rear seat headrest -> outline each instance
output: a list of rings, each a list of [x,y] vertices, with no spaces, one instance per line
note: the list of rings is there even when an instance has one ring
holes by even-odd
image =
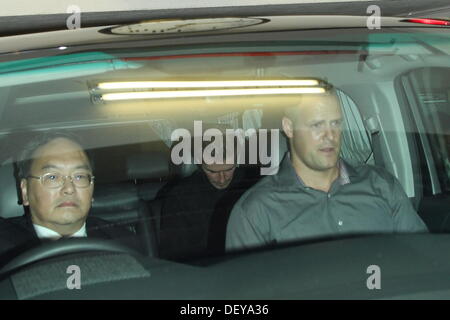
[[[139,154],[132,155],[127,158],[127,174],[129,178],[134,180],[141,179],[146,179],[166,177],[168,176],[170,171],[169,164],[169,156],[167,153],[159,152],[151,152],[153,153]]]
[[[8,163],[0,166],[0,191],[1,189],[0,198],[0,217],[5,218],[9,218],[18,216],[22,216],[24,214],[24,210],[23,206],[19,204],[18,191],[16,181],[14,174],[14,168],[12,163]]]

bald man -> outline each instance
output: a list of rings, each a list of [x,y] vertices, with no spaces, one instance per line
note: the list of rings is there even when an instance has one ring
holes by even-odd
[[[259,247],[285,242],[301,240],[322,239],[345,235],[376,233],[412,232],[426,232],[427,228],[415,211],[399,182],[390,174],[383,169],[367,165],[352,167],[340,158],[340,153],[342,134],[342,114],[339,99],[333,90],[325,94],[317,94],[303,95],[297,105],[286,109],[285,115],[282,120],[282,127],[289,141],[290,151],[284,158],[276,175],[266,177],[244,194],[234,207],[228,223],[226,241],[226,247],[228,251],[239,249]]]

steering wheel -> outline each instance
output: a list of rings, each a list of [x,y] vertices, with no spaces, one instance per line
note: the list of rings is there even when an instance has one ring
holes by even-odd
[[[4,266],[0,271],[0,275],[3,275],[17,269],[44,259],[52,258],[52,257],[80,252],[90,252],[99,251],[117,253],[124,253],[134,255],[139,255],[140,253],[136,250],[117,243],[110,240],[97,239],[93,238],[71,238],[45,243],[26,251],[15,257]]]

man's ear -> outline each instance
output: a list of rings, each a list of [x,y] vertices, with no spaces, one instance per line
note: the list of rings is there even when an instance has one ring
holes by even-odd
[[[293,124],[292,120],[285,116],[282,119],[282,128],[284,132],[289,139],[293,138]]]
[[[25,206],[29,206],[28,194],[27,185],[27,180],[25,179],[21,179],[21,181],[20,185],[22,198],[23,204]]]

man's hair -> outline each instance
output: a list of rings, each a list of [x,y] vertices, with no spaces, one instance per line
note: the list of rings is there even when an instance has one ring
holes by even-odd
[[[81,139],[76,135],[71,132],[62,130],[51,130],[49,131],[41,132],[31,138],[25,145],[20,153],[17,158],[18,176],[21,179],[28,177],[30,172],[31,167],[34,160],[33,155],[37,149],[56,139],[61,138],[69,140],[79,145],[83,150],[86,154],[91,170],[93,167],[88,154],[84,149]]]
[[[305,97],[310,94],[303,94],[299,96],[299,98],[298,102],[294,105],[287,106],[284,110],[284,115],[288,118],[295,124],[298,117],[298,113],[299,109],[298,106],[302,104],[303,98],[304,97]],[[329,87],[326,92],[321,94],[317,95],[318,98],[323,97],[335,97],[340,103],[339,97],[335,88],[333,87]]]

